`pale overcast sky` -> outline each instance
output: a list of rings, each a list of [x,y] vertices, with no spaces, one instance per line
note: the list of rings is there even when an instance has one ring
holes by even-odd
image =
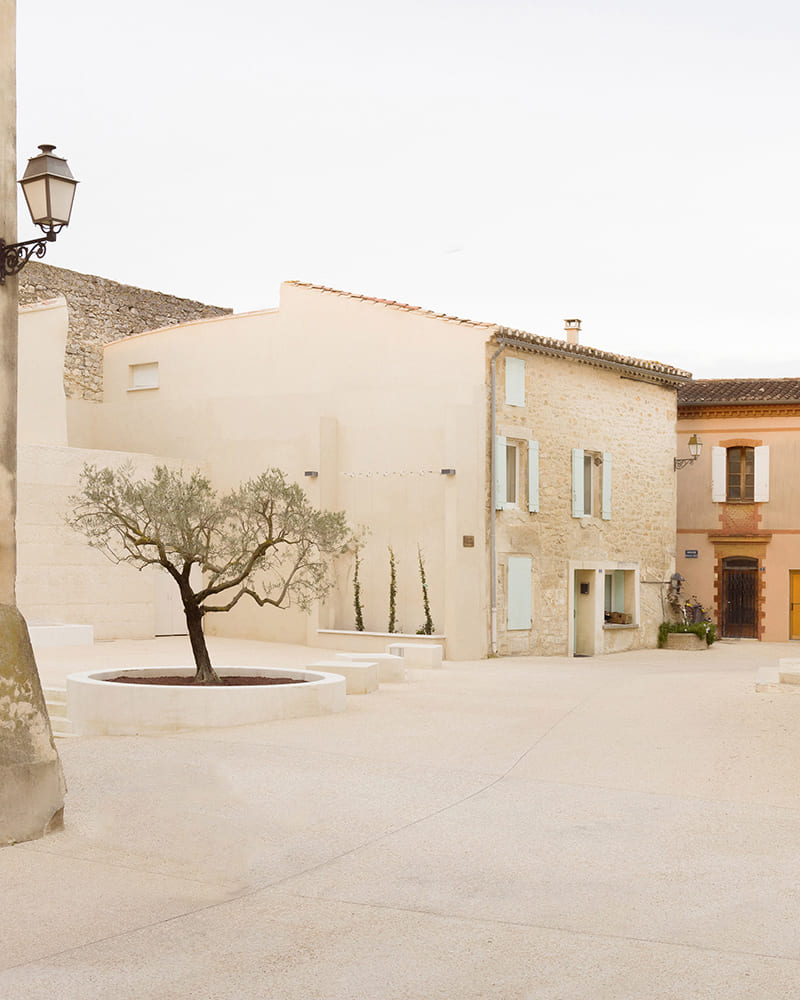
[[[800,5],[790,0],[526,0],[295,0],[289,4],[266,0],[144,0],[120,5],[103,0],[22,0],[18,4],[18,150],[20,173],[40,142],[54,142],[80,180],[71,226],[48,252],[49,263],[244,311],[276,306],[281,280],[298,279],[560,338],[565,317],[582,319],[584,344],[676,365],[703,377],[800,375],[799,201]],[[34,235],[26,212],[20,210],[20,240]]]

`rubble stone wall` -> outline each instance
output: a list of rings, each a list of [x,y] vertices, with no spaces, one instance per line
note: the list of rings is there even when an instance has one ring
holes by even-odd
[[[230,314],[232,310],[123,284],[103,278],[31,261],[19,275],[19,303],[25,305],[51,299],[60,294],[66,298],[69,312],[69,331],[65,353],[64,384],[66,397],[100,401],[103,397],[103,345],[147,331],[192,320]]]

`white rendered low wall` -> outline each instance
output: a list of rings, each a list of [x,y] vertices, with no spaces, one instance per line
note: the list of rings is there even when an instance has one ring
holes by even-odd
[[[119,669],[78,673],[67,676],[67,714],[76,735],[127,735],[165,733],[197,728],[218,728],[260,723],[274,720],[327,714],[345,710],[346,684],[344,677],[316,671],[268,669],[256,667],[216,667],[220,676],[244,674],[301,679],[307,683],[232,687],[200,686],[174,686],[110,683],[105,679],[122,675],[141,676],[175,675],[194,676],[194,668],[163,666],[124,670]]]

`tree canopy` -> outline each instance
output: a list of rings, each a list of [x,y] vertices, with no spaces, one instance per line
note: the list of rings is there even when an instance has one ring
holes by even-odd
[[[140,568],[157,565],[169,573],[179,588],[200,683],[220,683],[209,659],[201,622],[206,614],[227,612],[246,596],[261,606],[288,607],[293,603],[306,610],[314,600],[323,598],[332,588],[331,558],[349,545],[352,535],[343,513],[316,510],[298,485],[288,481],[282,471],[273,468],[220,495],[202,472],[177,470],[158,464],[149,477],[136,478],[131,462],[117,468],[84,466],[80,479],[80,492],[69,499],[72,509],[67,524],[87,537],[89,543],[115,563],[127,562]],[[193,566],[200,568],[202,581],[192,579]]]

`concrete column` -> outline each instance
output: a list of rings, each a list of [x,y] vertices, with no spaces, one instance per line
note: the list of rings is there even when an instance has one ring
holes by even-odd
[[[15,604],[16,550],[17,383],[17,351],[18,317],[17,277],[10,277],[0,288],[0,845],[34,839],[61,826],[65,788],[60,761],[56,751],[27,627]],[[15,0],[0,0],[0,236],[7,243],[16,242],[16,133]]]
[[[17,344],[18,306],[16,277],[9,277],[0,288],[0,604],[15,605],[16,550],[15,531],[16,502]],[[0,237],[8,243],[16,242],[16,183],[17,175],[16,152],[16,133],[15,0],[0,0]]]

